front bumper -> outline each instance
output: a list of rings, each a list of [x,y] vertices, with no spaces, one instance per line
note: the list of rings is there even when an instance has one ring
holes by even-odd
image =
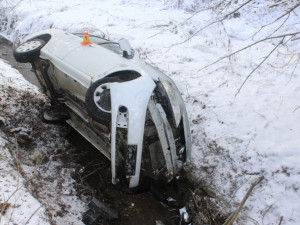
[[[125,174],[130,189],[138,186],[142,171],[156,179],[172,180],[182,167],[183,162],[190,160],[191,152],[191,148],[190,133],[187,115],[182,99],[177,89],[174,89],[169,81],[155,82],[148,76],[142,76],[134,80],[120,83],[111,83],[112,124],[111,129],[111,159],[112,183],[116,185],[119,181],[119,175],[120,167]],[[117,137],[119,129],[126,130],[127,136],[127,140],[125,146],[121,147],[118,143]],[[144,134],[145,127],[150,119],[153,123],[152,124],[156,131],[150,137]],[[153,139],[154,136],[159,138],[159,143],[152,147],[148,139]],[[169,84],[168,90],[164,87],[163,83]],[[169,107],[163,106],[167,102]],[[159,98],[164,98],[161,103]],[[163,157],[163,159],[158,159],[158,157]]]

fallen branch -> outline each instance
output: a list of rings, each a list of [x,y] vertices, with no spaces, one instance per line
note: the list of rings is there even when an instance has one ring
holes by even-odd
[[[252,192],[252,191],[256,185],[258,185],[264,178],[264,176],[260,176],[257,180],[252,183],[249,189],[241,202],[238,207],[236,211],[227,219],[223,225],[232,225],[234,221],[237,217],[243,206]]]

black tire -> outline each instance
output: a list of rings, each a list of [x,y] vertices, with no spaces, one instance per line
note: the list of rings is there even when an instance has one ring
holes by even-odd
[[[41,48],[45,45],[45,41],[44,41],[40,39],[34,39],[23,43],[15,49],[14,48],[13,54],[16,61],[20,63],[25,63],[32,62],[38,59],[38,56],[39,58]]]
[[[108,126],[111,120],[111,107],[110,90],[106,84],[118,82],[121,82],[120,78],[108,77],[97,81],[92,84],[88,89],[86,93],[85,99],[85,103],[87,111],[87,112],[91,118],[100,123]],[[96,105],[96,97],[99,98]],[[102,94],[100,91],[98,90],[102,90]],[[103,88],[106,86],[106,89]]]

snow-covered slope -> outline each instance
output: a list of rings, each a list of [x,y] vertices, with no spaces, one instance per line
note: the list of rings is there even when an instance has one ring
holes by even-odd
[[[265,178],[246,202],[245,218],[244,223],[277,224],[283,215],[282,224],[300,224],[300,199],[299,195],[300,177],[299,151],[300,141],[300,93],[299,40],[291,41],[286,45],[280,45],[273,53],[251,76],[236,97],[237,92],[246,78],[282,39],[272,39],[265,41],[201,70],[205,66],[224,56],[265,37],[300,31],[299,6],[291,14],[271,23],[277,18],[283,15],[289,4],[297,1],[283,1],[283,6],[270,7],[275,1],[253,1],[250,5],[239,10],[239,14],[227,18],[221,23],[216,23],[197,33],[203,27],[216,20],[218,14],[224,15],[238,6],[233,3],[222,12],[215,10],[204,10],[191,17],[193,11],[210,6],[215,1],[161,1],[157,0],[145,1],[132,0],[100,1],[92,0],[88,1],[70,0],[61,1],[29,0],[18,1],[14,0],[3,0],[0,4],[5,8],[1,16],[1,35],[15,42],[22,40],[25,35],[49,27],[67,30],[71,32],[80,32],[87,27],[90,33],[102,35],[116,41],[121,38],[127,38],[144,59],[164,71],[176,82],[184,97],[189,113],[193,139],[193,157],[191,173],[203,186],[207,185],[215,191],[219,198],[231,203],[232,208],[238,204],[255,178],[263,174]],[[262,25],[271,24],[262,29],[256,34]],[[193,38],[185,42],[190,36],[196,34]],[[284,43],[290,38],[286,37]]]
[[[25,187],[25,184],[29,182],[29,179],[24,179],[18,170],[19,168],[14,167],[15,163],[14,161],[17,157],[18,152],[15,148],[13,152],[16,155],[12,155],[7,146],[9,142],[1,128],[0,129],[0,194],[1,192],[0,201],[0,211],[4,210],[3,214],[0,221],[1,224],[25,224],[26,222],[29,224],[49,224],[45,211],[45,209],[30,193]],[[7,64],[0,60],[0,105],[1,109],[0,116],[0,127],[4,127],[8,121],[3,117],[3,104],[5,93],[4,89],[11,85],[20,91],[29,90],[37,92],[36,88],[29,86],[23,83],[24,79],[17,71],[13,69]]]
[[[43,123],[40,120],[40,111],[46,103],[45,96],[34,86],[24,79],[22,75],[1,59],[0,60],[0,194],[0,212],[4,211],[3,215],[0,214],[0,224],[30,224],[34,225],[39,224],[83,224],[81,221],[82,214],[86,211],[86,203],[79,199],[76,195],[76,191],[74,187],[74,181],[71,174],[73,173],[77,164],[73,162],[67,162],[63,161],[72,150],[67,140],[59,138],[64,135],[62,129],[56,126]]]

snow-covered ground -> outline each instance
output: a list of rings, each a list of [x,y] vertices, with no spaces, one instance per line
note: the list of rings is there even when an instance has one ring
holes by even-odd
[[[82,215],[86,210],[86,203],[78,198],[73,184],[75,181],[71,177],[71,173],[74,172],[76,165],[68,156],[68,154],[72,155],[72,148],[66,140],[60,137],[65,135],[63,129],[53,125],[41,123],[39,118],[41,109],[46,105],[46,100],[43,94],[34,86],[25,80],[19,72],[0,59],[0,145],[0,211],[6,209],[2,216],[0,215],[0,224],[30,224],[34,225],[39,224],[82,224],[81,219]]]
[[[14,158],[9,151],[5,146],[6,142],[5,138],[5,134],[0,131],[0,181],[0,187],[1,195],[0,199],[1,205],[0,209],[3,214],[1,217],[0,224],[46,224],[50,224],[46,215],[45,209],[37,199],[33,197],[30,193],[23,185],[28,181],[23,179],[22,175],[13,167],[14,163],[12,162]]]
[[[5,90],[10,86],[21,92],[28,91],[37,94],[38,92],[36,88],[25,82],[23,77],[19,73],[19,72],[13,69],[7,64],[0,59],[0,89],[1,91],[0,104],[1,109],[0,120],[0,190],[1,194],[0,199],[1,205],[0,210],[5,210],[1,217],[0,224],[50,224],[46,215],[45,209],[37,199],[32,196],[24,185],[30,181],[31,177],[24,179],[19,170],[20,170],[18,163],[14,161],[18,159],[18,150],[17,152],[16,142],[14,146],[14,151],[9,151],[8,146],[9,141],[6,135],[2,130],[4,126],[6,126],[11,122],[4,117],[4,101],[6,101],[7,92]],[[18,101],[16,93],[11,105],[16,103],[13,101]]]
[[[271,23],[277,18],[283,15],[288,6],[268,7],[277,1],[254,1],[249,5],[241,9],[235,17],[230,16],[221,23],[216,23],[197,33],[199,29],[216,20],[218,15],[224,15],[239,6],[234,3],[223,10],[206,10],[196,13],[191,19],[192,11],[207,7],[215,1],[167,1],[153,0],[149,1],[133,0],[92,0],[88,1],[70,0],[61,1],[55,0],[1,0],[0,5],[3,9],[0,16],[1,21],[0,34],[10,40],[16,42],[22,41],[25,35],[39,30],[51,28],[62,29],[72,32],[80,32],[87,27],[90,33],[99,34],[116,41],[121,38],[129,39],[133,47],[140,53],[142,58],[161,69],[175,81],[183,95],[189,112],[193,141],[193,155],[191,174],[204,186],[208,186],[215,191],[219,198],[231,203],[229,210],[234,208],[241,200],[252,182],[261,174],[266,178],[256,187],[246,203],[243,224],[278,224],[282,215],[282,224],[300,224],[300,199],[299,195],[300,179],[299,149],[300,143],[300,73],[299,59],[300,40],[289,41],[287,45],[280,45],[273,53],[251,76],[236,97],[237,92],[249,73],[277,46],[281,39],[272,39],[265,41],[201,70],[205,66],[227,55],[269,35],[276,36],[286,33],[300,32],[299,6],[291,14]],[[262,29],[256,34],[262,25],[271,24]],[[284,1],[287,5],[298,1]],[[183,41],[196,34],[191,40]],[[286,37],[284,43],[290,38]]]

